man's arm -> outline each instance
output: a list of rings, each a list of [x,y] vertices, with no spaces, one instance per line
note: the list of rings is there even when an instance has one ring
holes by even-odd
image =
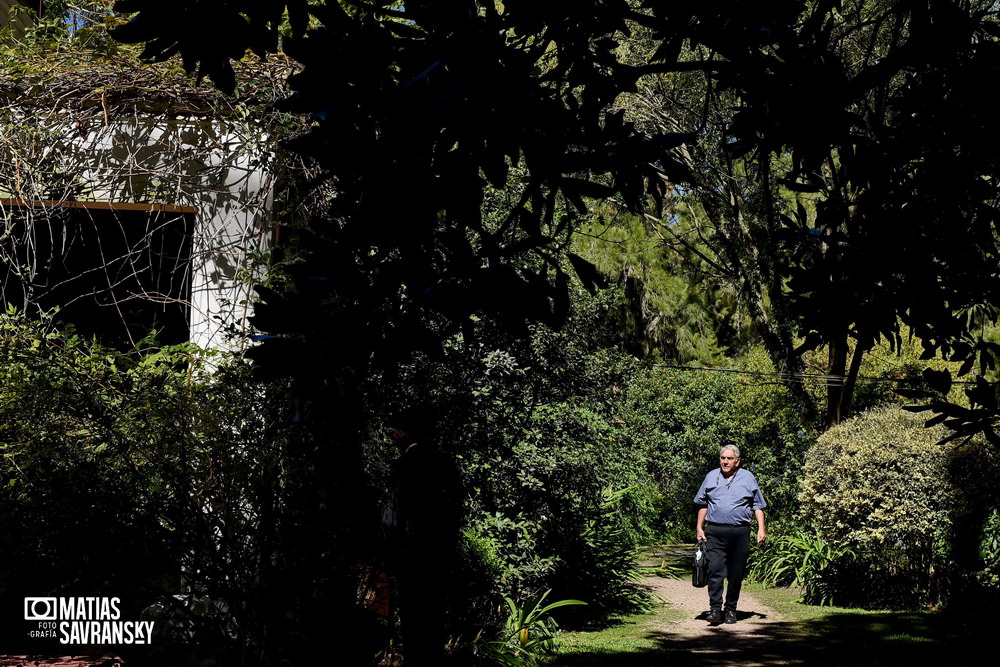
[[[763,543],[766,539],[766,533],[764,512],[760,509],[756,509],[754,512],[758,525],[757,538],[757,543]]]
[[[696,524],[696,532],[698,540],[705,540],[706,538],[704,531],[704,522],[707,515],[707,507],[702,507],[698,509]]]

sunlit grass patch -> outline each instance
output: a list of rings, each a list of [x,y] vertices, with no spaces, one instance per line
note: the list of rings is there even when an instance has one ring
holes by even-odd
[[[658,643],[655,638],[656,632],[664,626],[680,622],[685,618],[685,612],[667,603],[660,602],[648,613],[626,616],[615,619],[606,627],[595,631],[562,632],[556,640],[557,653],[566,656],[577,654],[617,655],[633,653],[645,653],[658,649]],[[558,660],[554,664],[559,664]]]

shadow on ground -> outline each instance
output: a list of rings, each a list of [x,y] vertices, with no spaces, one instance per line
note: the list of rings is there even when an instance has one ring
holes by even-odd
[[[906,613],[878,615],[839,613],[809,621],[793,624],[782,622],[766,623],[752,634],[736,635],[730,631],[733,626],[717,626],[707,635],[693,637],[662,631],[650,633],[646,637],[656,642],[657,648],[627,653],[603,652],[568,653],[560,656],[553,664],[559,667],[581,667],[599,665],[630,667],[693,665],[813,665],[842,665],[850,667],[910,664],[946,664],[970,658],[983,649],[974,643],[969,618],[948,617],[942,614]]]

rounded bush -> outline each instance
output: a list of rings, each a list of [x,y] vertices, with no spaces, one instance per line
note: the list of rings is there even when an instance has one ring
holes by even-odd
[[[953,447],[939,443],[950,432],[942,427],[924,428],[924,418],[892,405],[873,409],[825,432],[808,452],[801,495],[802,513],[822,540],[837,547],[849,548],[857,555],[859,572],[842,580],[845,590],[839,591],[840,600],[856,603],[907,604],[932,598],[940,587],[936,571],[947,553],[952,516],[960,497],[949,470]]]
[[[955,491],[948,472],[949,446],[938,444],[949,432],[942,427],[924,428],[924,418],[891,405],[868,411],[825,432],[807,453],[801,497],[803,514],[816,528],[820,537],[832,543],[881,550],[885,548],[927,551],[949,522],[949,513],[955,499]]]

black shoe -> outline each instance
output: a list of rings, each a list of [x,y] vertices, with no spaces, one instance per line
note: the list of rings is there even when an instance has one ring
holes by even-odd
[[[712,608],[708,615],[707,620],[710,624],[715,625],[721,624],[723,620],[721,610]]]
[[[737,624],[737,618],[735,610],[730,609],[725,611],[725,618],[724,622],[727,624]]]

